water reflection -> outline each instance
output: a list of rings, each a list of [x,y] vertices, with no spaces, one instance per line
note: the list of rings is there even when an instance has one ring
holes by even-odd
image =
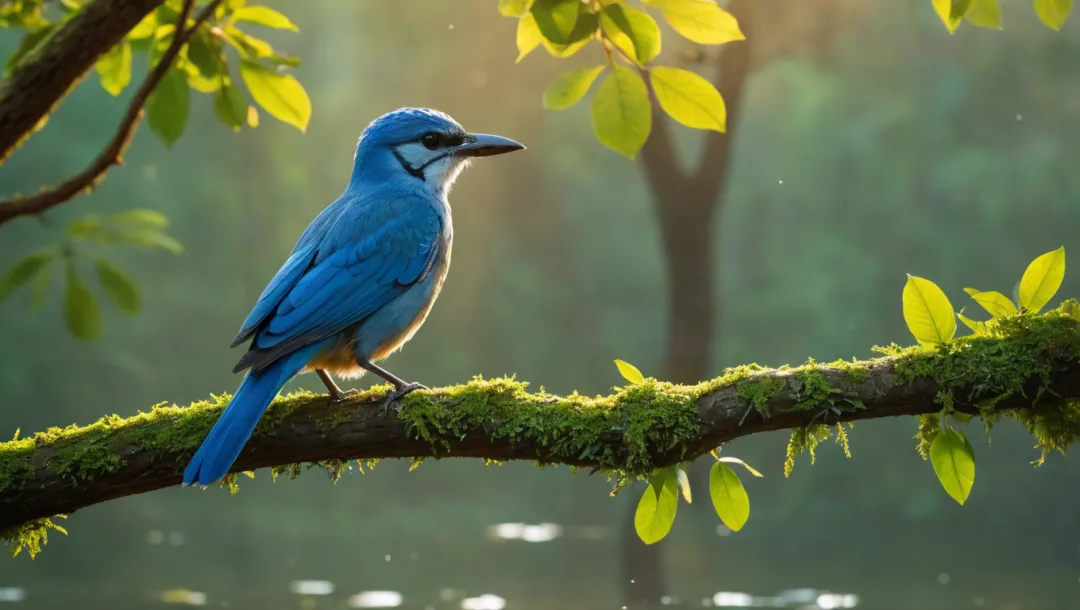
[[[477,597],[466,598],[461,601],[461,610],[503,610],[506,604],[506,600],[498,595],[490,594],[484,594]]]
[[[502,523],[488,527],[488,537],[494,540],[521,540],[527,542],[548,542],[563,535],[563,529],[560,525],[552,523],[544,523],[536,525],[529,525],[522,523]]]
[[[350,597],[347,602],[350,607],[359,608],[391,608],[400,606],[403,602],[403,598],[402,594],[396,591],[364,591]]]
[[[0,602],[17,602],[22,601],[26,598],[26,593],[24,589],[17,587],[0,587]]]
[[[291,582],[289,587],[291,592],[298,595],[330,595],[334,590],[334,586],[332,582],[321,580],[300,580]]]
[[[840,594],[808,588],[784,590],[773,596],[755,596],[749,593],[737,592],[717,592],[712,599],[703,600],[703,605],[721,607],[759,607],[782,608],[798,608],[802,610],[830,610],[854,608],[859,604],[859,596],[855,594]]]
[[[171,589],[162,591],[159,597],[161,601],[167,604],[175,604],[199,606],[207,605],[207,597],[206,593],[184,589]]]

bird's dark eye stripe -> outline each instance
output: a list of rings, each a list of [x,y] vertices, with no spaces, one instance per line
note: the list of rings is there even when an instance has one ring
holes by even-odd
[[[420,141],[428,150],[433,150],[440,147],[449,146],[456,147],[464,143],[467,139],[467,135],[463,133],[457,133],[447,134],[436,132],[429,132],[424,134],[420,137]]]

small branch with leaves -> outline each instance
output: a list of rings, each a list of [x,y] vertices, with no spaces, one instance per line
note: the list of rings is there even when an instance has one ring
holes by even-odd
[[[297,65],[295,59],[275,54],[269,44],[239,30],[235,24],[246,21],[274,28],[296,30],[296,26],[277,11],[261,6],[241,6],[228,12],[221,0],[211,0],[193,18],[194,0],[167,2],[150,14],[99,60],[96,67],[103,89],[117,96],[130,84],[134,48],[141,47],[147,52],[153,67],[133,97],[113,137],[103,150],[85,170],[30,197],[16,197],[0,203],[0,225],[22,216],[37,215],[93,190],[112,167],[123,163],[123,156],[143,116],[145,106],[151,130],[169,147],[182,135],[187,122],[191,88],[215,95],[215,108],[220,119],[237,131],[243,124],[258,125],[257,113],[230,80],[223,45],[228,42],[241,54],[241,74],[254,98],[274,116],[303,130],[310,116],[310,102],[302,87],[292,77],[268,68],[260,58],[280,66]],[[43,25],[30,31],[25,39],[31,41],[52,24]],[[29,51],[25,50],[11,58],[17,63]]]

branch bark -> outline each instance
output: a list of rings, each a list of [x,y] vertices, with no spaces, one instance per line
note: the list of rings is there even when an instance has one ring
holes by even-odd
[[[695,387],[648,382],[603,399],[565,398],[525,392],[523,385],[509,380],[473,381],[467,385],[415,393],[398,416],[382,416],[383,388],[376,388],[348,402],[330,405],[327,396],[304,393],[275,402],[233,467],[233,473],[293,463],[380,458],[464,457],[497,460],[525,460],[609,469],[632,465],[641,470],[688,461],[736,438],[774,430],[799,428],[817,424],[939,412],[938,392],[951,391],[956,411],[978,415],[977,400],[994,399],[993,413],[1025,409],[1047,418],[1044,422],[1080,422],[1080,323],[1056,312],[1040,318],[1054,321],[1053,332],[1023,330],[1011,338],[962,339],[946,353],[909,352],[857,364],[856,374],[849,365],[730,371],[726,376]],[[219,404],[163,409],[126,419],[108,418],[85,428],[54,431],[30,439],[0,444],[0,529],[118,498],[180,484],[182,469],[225,405]],[[807,374],[833,388],[825,400],[810,393]],[[828,405],[861,403],[865,408],[831,411]],[[1078,428],[1051,434],[1058,438],[1080,435]]]
[[[181,49],[199,27],[203,25],[222,0],[214,0],[201,11],[190,28],[184,29],[195,0],[185,0],[178,19],[176,33],[169,47],[145,79],[131,101],[114,135],[105,148],[84,171],[72,176],[56,186],[45,189],[31,197],[18,197],[0,202],[0,225],[22,216],[42,213],[79,195],[89,194],[104,178],[111,167],[122,164],[122,158],[143,116],[143,107],[161,80],[172,66]]]
[[[102,55],[118,42],[147,15],[163,2],[163,0],[93,0],[52,35],[44,45],[27,57],[11,76],[0,82],[0,163],[6,160],[31,133],[43,118],[50,114],[60,101],[85,75]]]

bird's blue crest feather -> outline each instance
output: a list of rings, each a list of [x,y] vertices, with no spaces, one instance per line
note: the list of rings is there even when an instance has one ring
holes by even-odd
[[[465,133],[463,127],[449,115],[434,109],[405,107],[385,114],[372,121],[361,133],[357,147],[391,145],[417,139],[425,133],[435,131],[444,133],[455,132]]]

